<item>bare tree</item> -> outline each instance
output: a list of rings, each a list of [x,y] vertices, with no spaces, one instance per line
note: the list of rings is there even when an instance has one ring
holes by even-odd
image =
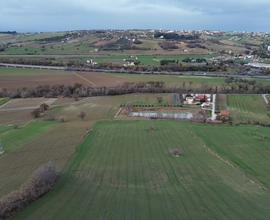
[[[182,149],[178,148],[173,148],[175,149],[170,149],[169,152],[172,156],[178,157],[183,155],[184,153],[184,151]]]
[[[31,113],[31,114],[33,117],[34,118],[39,118],[41,114],[39,107],[38,109],[34,109]]]
[[[44,104],[41,104],[39,108],[41,112],[45,112],[45,111],[49,110],[49,105],[46,104],[46,103],[42,103]]]
[[[22,209],[45,194],[51,190],[56,183],[58,179],[59,175],[54,165],[50,161],[49,163],[35,171],[33,175],[19,190],[12,192],[4,197],[0,201],[0,219],[8,219],[18,211]]]
[[[86,116],[86,113],[82,111],[83,112],[79,112],[81,113],[77,116],[82,120],[84,120]]]
[[[163,101],[163,97],[159,96],[158,98],[157,96],[157,100],[160,105]]]

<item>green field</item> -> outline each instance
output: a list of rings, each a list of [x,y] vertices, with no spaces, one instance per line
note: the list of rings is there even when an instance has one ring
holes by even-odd
[[[261,95],[228,95],[227,98],[227,102],[228,110],[230,110],[232,114],[232,117],[235,122],[258,122],[268,124],[270,123],[270,118],[268,114],[269,113],[266,104],[263,99]]]
[[[32,122],[19,128],[7,129],[4,131],[2,133],[0,128],[0,140],[1,142],[4,146],[5,152],[9,153],[14,151],[19,148],[23,145],[37,137],[43,133],[47,131],[57,124],[54,122],[50,122],[38,121],[36,122]]]
[[[14,219],[131,219],[206,219],[227,219],[257,219],[268,220],[270,216],[269,207],[270,203],[269,180],[270,163],[267,157],[270,153],[269,142],[269,129],[246,126],[235,127],[223,125],[219,126],[199,125],[184,122],[166,121],[116,121],[98,123],[80,147],[70,165],[53,191],[17,215]],[[178,158],[171,156],[168,151],[173,148],[180,148],[184,150],[184,155]]]
[[[69,72],[57,70],[50,70],[34,69],[12,68],[10,68],[0,67],[0,77],[1,75],[10,76],[27,76],[44,75],[62,75],[69,74]]]
[[[10,100],[7,98],[0,98],[0,106],[8,102]]]

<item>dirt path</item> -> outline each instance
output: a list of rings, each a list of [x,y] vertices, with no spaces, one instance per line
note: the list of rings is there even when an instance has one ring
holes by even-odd
[[[82,76],[78,73],[74,73],[74,75],[85,81],[90,85],[93,86],[97,86],[95,83],[88,79],[83,76]]]
[[[269,101],[266,94],[263,94],[262,96],[264,100],[267,105],[269,104]]]

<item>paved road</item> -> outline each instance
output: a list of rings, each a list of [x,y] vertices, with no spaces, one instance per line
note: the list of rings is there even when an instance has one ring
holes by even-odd
[[[225,72],[190,72],[168,72],[164,71],[160,72],[138,71],[132,71],[121,69],[116,70],[100,69],[94,69],[86,68],[88,69],[73,68],[69,68],[62,66],[53,66],[33,65],[12,64],[2,63],[0,63],[0,67],[22,68],[39,69],[63,70],[71,71],[76,72],[74,71],[81,72],[79,71],[86,72],[95,72],[116,73],[123,73],[142,74],[163,75],[171,75],[186,76],[190,76],[211,77],[227,77],[244,78],[259,79],[270,80],[270,76],[262,75],[249,75],[242,73],[244,74],[229,74]]]
[[[66,68],[62,66],[61,67],[57,66],[50,66],[34,65],[30,65],[14,64],[0,63],[0,66],[4,67],[17,68],[21,68],[36,69],[44,69],[59,70],[65,70]]]
[[[212,109],[211,116],[211,120],[214,121],[216,120],[217,116],[215,112],[216,110],[216,94],[213,94]]]

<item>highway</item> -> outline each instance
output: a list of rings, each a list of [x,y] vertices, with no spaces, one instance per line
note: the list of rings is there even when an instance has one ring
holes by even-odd
[[[136,74],[140,74],[165,75],[169,75],[190,76],[211,77],[225,77],[244,78],[257,79],[270,80],[270,76],[266,75],[249,75],[244,73],[240,74],[229,74],[225,72],[196,72],[192,71],[186,72],[172,72],[164,71],[160,72],[140,71],[134,71],[122,69],[113,70],[105,69],[83,68],[70,68],[63,66],[52,66],[34,65],[14,64],[4,63],[0,63],[0,67],[15,68],[21,68],[38,69],[59,70],[82,72],[95,72],[116,73],[125,73]]]

